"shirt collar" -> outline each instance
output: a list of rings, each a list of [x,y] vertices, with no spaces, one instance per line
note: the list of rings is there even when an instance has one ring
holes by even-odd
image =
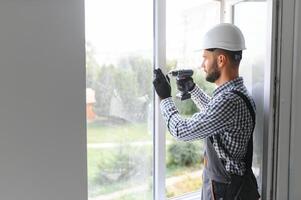
[[[217,95],[219,93],[223,91],[228,91],[226,90],[232,89],[237,86],[242,85],[243,85],[243,79],[242,77],[238,77],[234,79],[225,83],[214,90],[213,95],[213,97]]]

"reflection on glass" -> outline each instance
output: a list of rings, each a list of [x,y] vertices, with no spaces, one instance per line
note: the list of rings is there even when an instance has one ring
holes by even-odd
[[[263,125],[264,87],[264,72],[266,67],[266,63],[267,54],[266,47],[267,41],[266,37],[267,29],[266,31],[267,15],[267,6],[266,2],[241,2],[235,6],[234,18],[234,22],[242,31],[245,37],[246,44],[247,48],[244,52],[242,62],[240,68],[240,73],[244,78],[247,88],[254,98],[256,105],[256,125],[254,135],[254,146],[253,165],[253,169],[259,184],[259,185],[261,191],[262,175],[262,165],[263,143]]]
[[[216,24],[220,22],[220,4],[218,1],[196,0],[189,0],[185,1],[179,0],[166,0],[166,39],[167,71],[172,69],[189,68],[194,69],[194,81],[209,94],[211,94],[215,86],[205,81],[204,76],[198,67],[202,61],[201,51],[198,51],[202,37],[208,29]],[[186,193],[193,192],[201,189],[202,185],[203,141],[187,142],[183,142],[177,141],[171,137],[169,133],[166,133],[166,197],[174,197],[182,195]],[[174,98],[182,116],[190,116],[198,110],[191,100],[187,100],[182,102]],[[175,80],[171,77],[171,83],[173,90],[172,96],[175,97],[177,92],[176,89]]]
[[[85,0],[86,12],[86,74],[87,126],[88,170],[88,192],[90,200],[118,200],[122,199],[131,200],[148,200],[152,199],[153,180],[152,175],[153,146],[152,131],[152,113],[151,109],[152,101],[152,73],[153,11],[153,1],[149,0],[144,1],[136,0],[112,0],[108,1],[102,0]]]

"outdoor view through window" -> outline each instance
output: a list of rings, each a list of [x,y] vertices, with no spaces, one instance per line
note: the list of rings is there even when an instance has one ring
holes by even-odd
[[[137,200],[152,199],[153,182],[152,177],[153,170],[152,105],[153,94],[152,87],[153,49],[153,0],[108,0],[85,0],[86,22],[86,88],[88,160],[88,192],[90,200]]]

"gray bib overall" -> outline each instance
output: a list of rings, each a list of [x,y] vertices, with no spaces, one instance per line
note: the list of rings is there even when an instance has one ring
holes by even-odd
[[[204,154],[205,164],[203,175],[202,200],[231,200],[238,199],[238,195],[245,184],[244,177],[235,175],[230,175],[226,170],[222,162],[218,156],[210,138],[206,138],[204,142],[205,152]],[[249,198],[252,199],[258,199],[259,195],[257,191],[257,184],[251,168],[252,164],[253,144],[253,139],[252,134],[250,140],[248,144],[247,153],[245,160],[247,169],[246,174],[249,174],[246,180],[251,176],[252,180],[247,182],[253,182],[255,189],[250,192],[254,193],[255,198]],[[253,121],[255,127],[255,114],[253,109],[249,101],[244,94],[238,91],[230,91],[240,96],[245,102],[247,106],[250,111]],[[216,193],[225,193],[220,197],[216,198]],[[218,183],[222,187],[216,187]]]
[[[202,200],[214,200],[213,196],[212,185],[212,180],[214,180],[221,183],[230,183],[231,179],[230,175],[228,173],[225,169],[221,161],[218,157],[216,152],[209,138],[206,138],[204,142],[205,148],[205,149],[204,159],[206,159],[205,166],[203,172],[203,181],[202,196]]]

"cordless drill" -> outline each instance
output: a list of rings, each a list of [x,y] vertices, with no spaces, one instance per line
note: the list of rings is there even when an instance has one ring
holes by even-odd
[[[173,70],[168,73],[169,74],[170,74],[175,77],[176,77],[176,80],[181,80],[191,77],[193,74],[193,70],[189,69],[182,69],[180,70]],[[185,87],[182,92],[181,90],[176,96],[178,98],[182,100],[182,101],[188,99],[192,98],[191,97],[190,93],[189,92],[189,88],[187,87]]]

